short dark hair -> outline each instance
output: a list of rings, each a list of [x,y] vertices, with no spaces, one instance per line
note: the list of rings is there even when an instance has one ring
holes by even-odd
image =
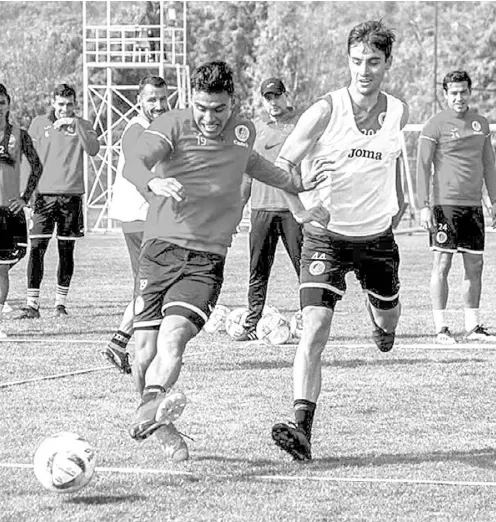
[[[0,83],[0,95],[2,95],[6,97],[9,104],[11,103],[11,98],[9,94],[5,85]]]
[[[76,99],[76,94],[75,89],[71,86],[65,83],[60,83],[62,84],[57,85],[54,90],[53,93],[53,99],[57,96],[68,98],[73,97],[75,101]]]
[[[386,27],[382,20],[365,21],[357,25],[350,31],[348,38],[348,45],[347,49],[349,55],[350,48],[358,43],[363,43],[384,53],[387,60],[391,55],[393,44],[396,39],[394,31]]]
[[[167,87],[167,83],[166,82],[162,77],[156,76],[145,76],[140,80],[138,88],[138,92],[141,93],[146,85],[151,85],[158,88],[163,87]]]
[[[192,89],[209,93],[214,93],[227,92],[231,97],[234,93],[233,73],[231,69],[225,62],[219,61],[213,61],[204,64],[195,69],[191,78],[191,85]]]
[[[458,83],[466,81],[468,85],[469,90],[471,90],[472,81],[470,77],[466,71],[461,70],[458,70],[447,73],[443,80],[443,89],[446,93],[448,90],[448,83]]]

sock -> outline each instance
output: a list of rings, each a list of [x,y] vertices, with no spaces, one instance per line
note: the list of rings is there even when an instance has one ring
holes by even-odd
[[[131,338],[131,334],[128,334],[120,330],[118,330],[113,336],[109,343],[109,347],[120,352],[126,352],[127,346]]]
[[[298,399],[294,401],[295,418],[295,422],[298,428],[302,430],[305,434],[309,442],[311,441],[311,434],[313,422],[314,415],[316,407],[316,403],[303,399]]]
[[[145,386],[145,387],[142,394],[142,402],[144,403],[149,401],[155,398],[158,393],[164,393],[167,391],[162,386],[158,385],[148,385],[150,386]]]
[[[39,309],[39,305],[40,289],[38,288],[28,288],[27,291],[27,305],[37,310]]]
[[[468,333],[480,324],[480,315],[479,308],[464,308],[465,318],[465,328]]]
[[[439,310],[433,310],[433,315],[436,333],[439,333],[442,328],[447,326],[447,322],[445,316],[445,311],[446,310],[443,309]]]
[[[57,284],[56,288],[55,305],[56,306],[61,305],[65,306],[66,304],[69,287],[65,287]]]

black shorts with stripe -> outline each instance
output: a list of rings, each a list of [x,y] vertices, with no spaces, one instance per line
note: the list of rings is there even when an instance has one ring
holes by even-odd
[[[217,302],[222,287],[225,257],[215,254],[187,249],[159,239],[150,239],[142,245],[139,262],[138,275],[135,285],[134,329],[150,329],[159,328],[164,316],[171,315],[179,315],[188,319],[200,330],[208,319]]]
[[[84,236],[84,227],[83,204],[81,195],[59,194],[37,194],[34,205],[32,223],[29,233],[31,239],[51,238],[56,226],[57,232],[57,238],[61,239],[72,240]]]
[[[18,262],[25,256],[27,248],[27,230],[25,214],[23,210],[17,213],[13,213],[7,206],[0,206],[0,264],[5,264],[12,265]]]
[[[315,233],[310,231],[305,226],[302,254],[300,284],[300,299],[301,307],[310,306],[321,306],[333,309],[337,301],[343,297],[346,291],[346,274],[352,270],[375,307],[382,309],[392,309],[398,302],[400,285],[398,276],[400,261],[399,250],[391,228],[379,235],[363,238],[350,238],[325,231]]]

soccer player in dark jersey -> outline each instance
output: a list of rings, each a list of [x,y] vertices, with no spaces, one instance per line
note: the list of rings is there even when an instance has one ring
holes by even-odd
[[[245,176],[243,191],[244,201],[251,197],[251,228],[249,237],[250,251],[250,271],[248,297],[248,315],[245,322],[243,333],[234,340],[247,341],[256,339],[256,326],[261,317],[266,300],[268,283],[279,238],[281,238],[298,277],[299,277],[302,237],[302,230],[289,208],[284,193],[279,189]],[[262,82],[260,90],[263,105],[269,121],[260,121],[256,123],[257,138],[253,149],[270,161],[274,163],[286,138],[294,128],[299,114],[289,105],[285,84],[278,78],[269,78]]]
[[[144,227],[148,207],[148,203],[143,195],[137,190],[135,186],[123,177],[122,173],[128,152],[132,149],[145,129],[149,127],[152,121],[168,110],[168,97],[167,84],[163,78],[156,76],[146,76],[139,82],[137,100],[139,108],[138,114],[130,119],[123,132],[121,139],[121,146],[115,181],[112,187],[112,195],[109,207],[109,217],[120,221],[129,255],[133,274],[133,281],[137,275],[139,253],[143,237]],[[113,336],[103,353],[116,367],[124,373],[131,373],[127,345],[132,335],[134,315],[134,299],[127,307],[123,315],[120,326]]]
[[[401,207],[402,194],[399,181],[398,159],[401,153],[401,130],[407,122],[408,110],[404,103],[381,90],[383,80],[392,63],[392,50],[395,34],[380,21],[368,21],[354,27],[348,35],[348,61],[351,78],[349,86],[327,94],[303,113],[281,150],[276,163],[287,168],[301,162],[302,180],[310,173],[317,158],[327,159],[333,165],[327,181],[315,189],[299,196],[307,208],[319,201],[329,210],[330,220],[326,228],[314,223],[304,225],[304,241],[302,250],[300,282],[300,302],[303,313],[303,330],[293,363],[295,424],[277,423],[272,427],[272,437],[277,445],[297,460],[311,460],[311,439],[314,414],[321,388],[321,357],[329,336],[335,306],[346,292],[346,274],[353,270],[366,295],[366,305],[373,327],[373,339],[381,351],[386,352],[392,349],[400,313],[399,290],[399,252],[392,230],[392,222]]]
[[[55,303],[55,312],[58,317],[67,315],[66,300],[74,270],[74,252],[76,239],[83,236],[84,231],[82,197],[85,191],[83,165],[83,156],[84,152],[95,157],[99,150],[99,142],[90,122],[75,115],[76,94],[73,88],[66,84],[60,84],[54,89],[50,113],[36,117],[30,125],[29,133],[32,138],[43,165],[43,174],[39,182],[34,203],[33,224],[29,234],[31,246],[27,270],[27,304],[20,318],[25,319],[39,318],[40,289],[44,273],[44,258],[55,227],[57,231],[58,251],[59,257]]]
[[[241,189],[243,173],[290,192],[295,201],[298,192],[314,187],[326,177],[327,163],[320,161],[314,173],[303,184],[298,173],[287,173],[252,151],[256,135],[253,123],[234,115],[234,87],[231,69],[223,62],[210,62],[199,67],[192,74],[192,108],[170,111],[156,119],[143,133],[125,164],[123,173],[141,192],[149,194],[150,207],[147,216],[135,290],[135,353],[133,376],[142,400],[129,433],[135,440],[143,440],[163,425],[170,429],[170,450],[168,454],[172,460],[188,459],[187,446],[172,422],[180,415],[186,403],[183,392],[171,389],[179,377],[184,350],[187,344],[203,327],[215,305],[222,286],[225,257],[242,214]],[[308,210],[301,208],[301,221],[316,220],[326,222],[328,214],[320,205]]]
[[[0,313],[1,315],[9,290],[10,283],[9,276],[9,270],[25,256],[27,248],[27,229],[24,211],[35,189],[42,172],[42,165],[28,132],[9,121],[11,98],[4,84],[0,84],[0,226],[1,230],[0,237]],[[23,154],[30,164],[30,173],[25,191],[21,196],[21,160]],[[7,336],[0,330],[0,338]]]
[[[483,257],[485,237],[485,228],[482,201],[482,190],[484,183],[490,200],[493,228],[496,224],[496,172],[494,151],[492,147],[488,120],[469,107],[472,82],[467,72],[458,70],[447,74],[443,80],[443,89],[448,108],[435,115],[425,125],[419,138],[417,170],[417,186],[419,205],[421,209],[420,219],[423,227],[430,231],[430,247],[434,255],[430,286],[437,343],[452,344],[458,342],[449,329],[446,314],[449,290],[448,279],[454,253],[461,252],[464,266],[463,295],[465,318],[465,339],[471,341],[492,341],[496,340],[481,323],[479,308],[482,286]]]

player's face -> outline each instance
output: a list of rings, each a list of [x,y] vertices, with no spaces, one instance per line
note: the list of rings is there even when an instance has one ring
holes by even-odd
[[[448,83],[447,87],[447,91],[444,91],[444,95],[447,102],[449,108],[458,113],[463,113],[468,109],[468,105],[471,95],[471,91],[468,86],[467,80],[462,82],[458,82]]]
[[[208,138],[214,138],[219,136],[222,132],[232,113],[233,107],[233,98],[225,91],[218,93],[208,93],[204,91],[194,91],[192,98],[193,115],[196,124],[204,136]]]
[[[52,102],[52,106],[54,110],[55,118],[57,119],[66,118],[70,118],[74,116],[75,112],[75,100],[73,96],[67,97],[59,96],[57,95]]]
[[[159,116],[168,111],[167,90],[167,86],[158,87],[147,84],[138,96],[138,102],[141,108],[141,111],[145,117],[151,122]]]
[[[386,71],[390,68],[392,61],[391,55],[386,61],[385,53],[362,43],[358,43],[350,48],[348,60],[352,84],[359,93],[365,96],[376,94],[380,90]]]
[[[0,121],[4,122],[5,121],[6,121],[7,116],[10,109],[10,104],[7,97],[4,94],[0,95]]]
[[[276,119],[286,114],[288,108],[288,104],[287,97],[285,93],[266,93],[262,98],[263,105],[266,111],[271,118]]]

